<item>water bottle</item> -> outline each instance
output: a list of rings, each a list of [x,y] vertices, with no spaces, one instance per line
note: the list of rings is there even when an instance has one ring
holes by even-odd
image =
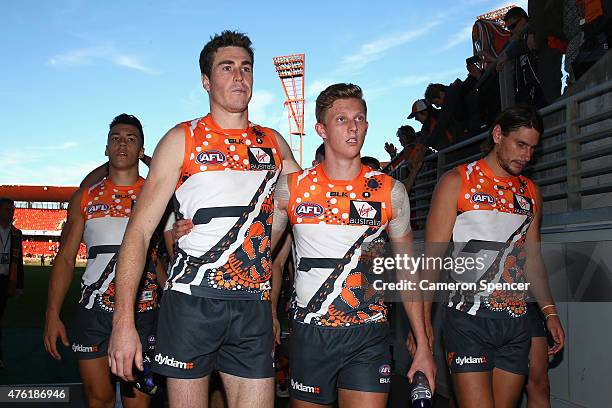
[[[154,355],[155,347],[155,341],[156,343],[155,335],[149,335],[147,341],[147,346],[143,354],[143,371],[138,374],[135,386],[140,391],[153,396],[157,391],[158,387],[156,381],[155,375],[152,371],[152,361],[150,357]]]
[[[411,408],[431,408],[432,404],[432,394],[430,386],[425,374],[418,370],[413,376],[411,396]]]

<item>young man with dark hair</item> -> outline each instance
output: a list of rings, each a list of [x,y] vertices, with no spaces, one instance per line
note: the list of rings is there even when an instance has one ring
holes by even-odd
[[[132,365],[142,368],[141,345],[135,330],[132,312],[136,286],[140,278],[145,251],[152,233],[173,194],[177,219],[186,218],[193,220],[193,229],[176,243],[176,253],[166,285],[159,318],[154,370],[166,377],[170,407],[206,407],[208,397],[208,383],[212,370],[220,371],[230,407],[272,407],[274,378],[272,355],[273,339],[269,281],[271,272],[270,241],[272,222],[274,188],[280,174],[299,170],[286,142],[276,131],[248,122],[248,104],[252,96],[253,76],[253,53],[250,39],[242,33],[225,31],[211,38],[200,54],[201,83],[209,95],[210,113],[204,117],[184,122],[168,131],[156,148],[138,207],[127,229],[118,261],[116,306],[109,358],[113,373],[126,380],[132,378]]]
[[[0,198],[0,369],[4,368],[4,360],[2,346],[2,326],[1,322],[9,297],[23,294],[24,282],[23,258],[22,241],[22,232],[13,225],[14,211],[15,209],[13,200],[8,198]]]
[[[275,212],[273,232],[273,246],[284,230],[288,220],[291,225],[295,243],[296,268],[295,279],[295,309],[290,351],[292,407],[330,406],[338,399],[340,407],[385,407],[391,372],[387,336],[386,307],[382,299],[382,293],[375,290],[372,284],[374,277],[366,255],[375,246],[389,240],[395,244],[412,242],[409,200],[403,185],[391,178],[362,164],[359,155],[367,132],[367,108],[360,88],[352,84],[335,84],[324,90],[316,100],[317,133],[325,140],[325,159],[315,167],[280,178],[275,195]],[[425,333],[422,302],[414,299],[404,303],[418,344],[413,364],[408,374],[410,379],[417,370],[423,371],[433,386],[435,373],[435,366]]]
[[[60,318],[60,311],[74,273],[74,265],[81,241],[87,245],[88,259],[86,269],[83,275],[72,348],[77,357],[89,407],[110,406],[115,405],[115,392],[107,357],[112,325],[112,317],[115,305],[115,270],[118,252],[127,224],[139,198],[144,179],[139,176],[138,165],[144,154],[144,137],[141,124],[134,116],[123,114],[114,118],[110,125],[105,155],[109,158],[107,166],[108,176],[90,187],[80,187],[70,200],[67,220],[62,231],[59,252],[54,261],[49,283],[44,338],[45,348],[54,359],[61,360],[57,347],[58,337],[66,348],[70,345],[65,328]],[[157,316],[157,286],[155,268],[151,260],[141,265],[145,273],[137,286],[138,296],[134,301],[137,310],[134,317],[141,342],[147,342],[150,335],[154,335]],[[149,402],[148,395],[135,389],[133,384],[123,382],[121,386],[123,407],[147,407]]]
[[[542,200],[536,184],[521,174],[531,157],[543,131],[542,119],[535,109],[523,105],[504,110],[493,123],[490,133],[491,149],[485,158],[466,165],[461,165],[444,174],[435,189],[425,231],[425,242],[431,245],[453,241],[453,257],[473,255],[484,259],[482,267],[461,274],[451,270],[452,281],[476,285],[477,289],[459,289],[450,293],[443,329],[444,342],[459,407],[516,407],[528,371],[530,346],[533,342],[527,318],[528,306],[525,293],[520,291],[482,289],[480,283],[515,284],[527,283],[546,319],[546,323],[555,343],[549,350],[550,354],[558,352],[564,345],[564,334],[548,286],[547,277],[540,251],[540,222],[542,214]],[[426,323],[431,314],[431,303],[426,302]],[[444,256],[431,252],[428,256]],[[488,257],[481,254],[488,251]]]

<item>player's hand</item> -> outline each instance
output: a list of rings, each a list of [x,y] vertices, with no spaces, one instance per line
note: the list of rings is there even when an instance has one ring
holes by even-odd
[[[144,370],[142,358],[142,346],[135,327],[133,323],[119,323],[114,325],[110,339],[108,353],[109,363],[112,373],[125,381],[130,382],[135,381],[132,371],[134,362],[138,370],[142,371]]]
[[[413,361],[407,376],[410,382],[412,382],[414,374],[418,371],[423,372],[427,378],[433,395],[435,391],[435,383],[436,367],[432,352],[427,345],[421,345],[417,350],[414,356]]]
[[[61,360],[61,356],[57,349],[57,341],[58,336],[65,347],[69,347],[70,343],[69,343],[64,324],[58,316],[51,317],[46,317],[43,339],[46,351],[56,360]]]
[[[191,232],[194,226],[193,222],[189,219],[182,219],[177,221],[173,224],[172,233],[172,237],[175,242],[179,240],[179,238],[188,234]]]
[[[277,317],[273,315],[272,322],[273,320],[273,333],[275,344],[279,344],[280,345],[281,332],[281,328],[280,323]]]
[[[553,355],[560,351],[564,346],[565,334],[558,316],[551,316],[546,319],[546,324],[547,328],[551,335],[554,342],[553,346],[548,349],[548,355]]]

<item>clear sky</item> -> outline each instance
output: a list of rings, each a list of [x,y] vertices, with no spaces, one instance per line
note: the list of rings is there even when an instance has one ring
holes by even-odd
[[[449,83],[466,75],[464,59],[472,54],[470,32],[476,16],[509,4],[502,0],[384,1],[312,1],[308,2],[228,1],[84,1],[78,0],[32,1],[9,0],[3,2],[0,18],[0,45],[2,60],[0,67],[0,184],[76,185],[88,171],[105,161],[104,150],[109,121],[122,111],[138,116],[144,125],[146,151],[151,154],[162,135],[177,123],[205,115],[208,111],[208,96],[201,86],[198,59],[200,50],[212,35],[225,29],[236,29],[249,34],[255,47],[254,92],[249,109],[250,121],[278,129],[285,136],[288,130],[287,115],[283,108],[284,94],[272,62],[272,57],[294,53],[306,53],[306,135],[304,139],[304,164],[309,164],[321,140],[314,130],[314,102],[319,92],[332,83],[352,82],[362,86],[368,106],[369,130],[362,154],[385,160],[384,141],[396,143],[395,132],[402,124],[418,125],[406,119],[413,101],[421,96],[429,82]],[[527,1],[514,1],[525,7]]]

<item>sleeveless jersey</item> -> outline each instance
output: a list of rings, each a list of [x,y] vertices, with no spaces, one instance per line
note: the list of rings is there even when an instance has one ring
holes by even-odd
[[[86,269],[82,277],[80,304],[86,308],[110,312],[114,311],[115,284],[114,280],[118,251],[131,214],[144,182],[142,177],[132,186],[115,186],[110,179],[106,178],[84,192],[81,203],[81,211],[85,222],[83,240],[87,248],[87,262]],[[158,289],[154,265],[148,256],[145,267],[137,298],[136,312],[141,312],[156,309],[158,305]]]
[[[496,291],[481,290],[480,281],[492,283],[526,283],[524,266],[526,258],[525,249],[526,234],[534,218],[536,207],[535,187],[532,181],[523,176],[515,177],[497,177],[482,159],[475,162],[457,167],[462,177],[462,185],[457,204],[457,216],[452,235],[453,255],[461,257],[480,258],[483,267],[472,272],[460,274],[453,272],[451,276],[457,282],[476,282],[476,290],[459,290],[451,292],[448,306],[472,315],[491,318],[511,318],[524,316],[527,310],[526,295],[517,291],[494,290]]]
[[[185,134],[185,154],[182,167],[182,174],[175,191],[175,209],[178,219],[184,218],[191,219],[194,224],[193,231],[178,240],[177,256],[173,261],[166,289],[197,296],[220,299],[267,300],[270,295],[271,257],[270,244],[273,210],[273,192],[282,168],[282,156],[273,130],[252,124],[246,129],[221,129],[209,116],[180,124]]]
[[[383,294],[373,288],[372,258],[382,254],[387,237],[386,227],[392,218],[391,193],[395,180],[362,164],[360,173],[355,179],[347,181],[331,180],[326,176],[322,164],[312,168],[288,175],[288,184],[290,193],[287,208],[288,218],[293,230],[295,250],[295,320],[304,323],[333,327],[352,326],[365,323],[386,321],[386,307],[383,302]]]

